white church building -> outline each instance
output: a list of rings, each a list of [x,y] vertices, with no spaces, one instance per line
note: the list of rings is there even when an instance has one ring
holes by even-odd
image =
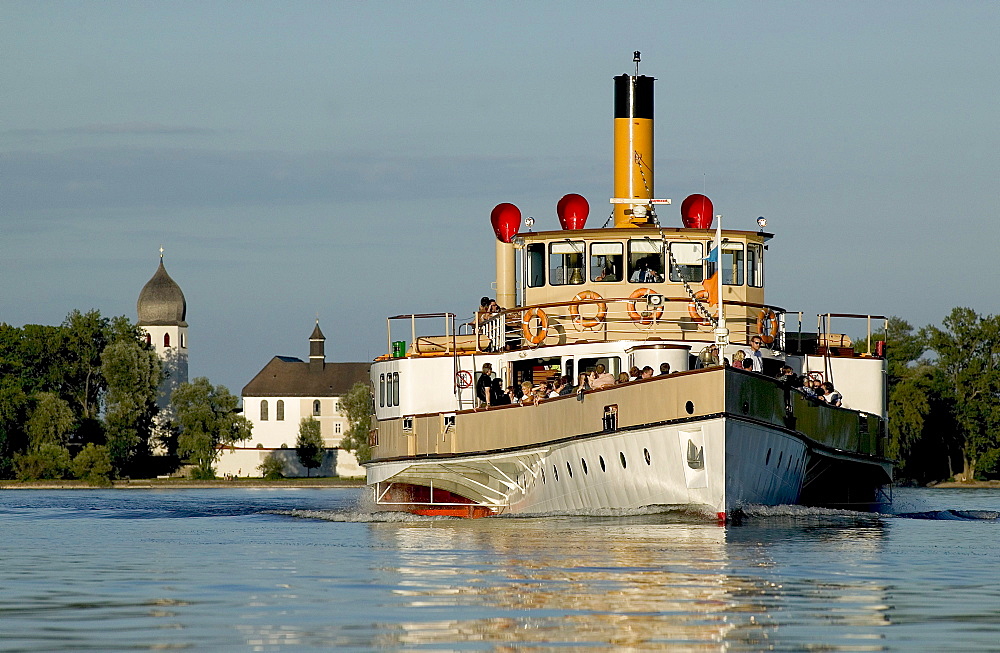
[[[353,454],[339,447],[348,427],[347,417],[341,410],[340,401],[357,381],[368,383],[370,363],[356,362],[325,362],[325,338],[317,322],[309,340],[309,361],[287,356],[274,356],[242,390],[243,415],[252,423],[252,438],[233,447],[224,447],[216,466],[216,475],[261,476],[259,466],[269,454],[277,455],[284,463],[284,475],[288,477],[307,476],[307,471],[299,462],[295,451],[301,419],[311,417],[319,422],[322,437],[327,450],[321,467],[310,474],[316,476],[364,477],[364,471]]]

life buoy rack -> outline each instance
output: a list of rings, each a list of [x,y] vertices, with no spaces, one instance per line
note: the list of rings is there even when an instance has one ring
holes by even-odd
[[[569,307],[569,312],[572,318],[574,324],[578,330],[592,329],[600,324],[604,322],[607,312],[607,304],[603,301],[603,297],[594,291],[588,290],[583,290],[575,295],[572,301],[577,302],[589,300],[597,302],[597,314],[593,317],[585,317],[580,315],[580,305],[575,303]]]
[[[778,320],[774,311],[768,308],[764,308],[758,313],[756,325],[757,333],[764,344],[769,344],[773,343],[778,332]]]
[[[525,339],[532,344],[536,345],[541,343],[547,336],[548,321],[545,312],[540,308],[535,307],[527,310],[522,317],[522,333]],[[531,322],[536,316],[539,321],[538,329],[533,331]]]
[[[459,388],[466,389],[472,386],[473,381],[473,377],[472,373],[466,370],[461,370],[456,373],[456,383]]]
[[[703,315],[699,313],[697,303],[707,301],[710,297],[709,290],[698,290],[694,295],[695,301],[690,302],[688,305],[688,313],[692,320],[700,326],[711,326],[712,322]]]
[[[663,306],[659,305],[643,314],[636,310],[636,301],[656,293],[650,288],[643,287],[636,290],[630,294],[627,306],[628,314],[635,324],[648,325],[660,319],[663,313]]]

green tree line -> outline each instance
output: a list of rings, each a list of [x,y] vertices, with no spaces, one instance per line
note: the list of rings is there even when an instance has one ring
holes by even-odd
[[[983,316],[968,308],[958,307],[953,309],[940,326],[931,325],[918,329],[899,317],[890,317],[887,330],[872,336],[872,340],[885,340],[888,371],[889,399],[888,443],[890,456],[897,460],[897,479],[923,483],[946,479],[971,480],[997,476],[1000,456],[1000,316]],[[859,350],[867,350],[868,343],[863,340],[858,344]]]

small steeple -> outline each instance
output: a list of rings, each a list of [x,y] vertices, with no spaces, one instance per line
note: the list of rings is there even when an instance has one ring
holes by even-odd
[[[309,338],[310,346],[309,364],[311,369],[322,370],[325,366],[325,338],[319,326],[319,322],[317,317],[315,328]]]

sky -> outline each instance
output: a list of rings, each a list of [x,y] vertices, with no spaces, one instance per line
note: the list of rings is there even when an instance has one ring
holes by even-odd
[[[1000,164],[1000,4],[993,2],[312,2],[0,2],[0,323],[59,324],[73,308],[136,318],[136,299],[157,266],[161,245],[167,270],[187,296],[191,377],[203,376],[238,393],[274,355],[308,357],[308,339],[317,317],[326,336],[327,361],[366,361],[386,352],[386,315],[450,311],[469,316],[494,280],[494,238],[488,218],[496,203],[512,202],[542,230],[558,228],[555,205],[565,193],[581,193],[591,204],[590,226],[600,226],[611,207],[613,76],[633,72],[632,51],[642,51],[641,74],[655,77],[656,195],[675,200],[659,217],[666,226],[680,226],[679,201],[693,192],[707,193],[727,228],[754,230],[758,215],[768,219],[767,302],[808,315],[829,312],[899,315],[915,326],[940,323],[955,305],[994,315],[1000,300],[997,270]]]

